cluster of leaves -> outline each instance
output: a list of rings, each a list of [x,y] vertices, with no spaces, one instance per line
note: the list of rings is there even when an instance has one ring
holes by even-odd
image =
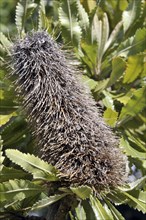
[[[1,145],[0,170],[1,168],[0,189],[1,213],[0,219],[12,219],[21,216],[26,216],[37,210],[41,210],[58,201],[62,201],[69,196],[72,200],[76,199],[67,215],[69,219],[74,220],[106,219],[117,220],[124,220],[124,218],[114,205],[128,204],[131,207],[145,213],[146,197],[145,173],[146,165],[146,151],[145,147],[146,137],[146,120],[145,113],[146,107],[145,103],[146,91],[146,68],[144,68],[145,60],[145,47],[146,31],[144,17],[146,10],[146,4],[144,0],[122,0],[116,1],[104,0],[97,3],[93,1],[66,0],[54,1],[50,1],[50,5],[44,0],[37,1],[31,0],[21,0],[17,3],[15,20],[19,36],[22,36],[31,28],[29,20],[38,18],[35,30],[44,28],[53,33],[55,29],[55,36],[62,34],[57,40],[63,39],[65,44],[73,46],[73,50],[79,61],[84,71],[83,80],[90,88],[94,97],[98,102],[103,112],[103,116],[105,120],[114,130],[121,137],[120,142],[120,146],[127,155],[129,159],[129,167],[132,168],[130,178],[131,182],[125,186],[114,189],[109,192],[102,192],[100,197],[96,197],[88,186],[72,187],[68,188],[64,187],[57,188],[57,184],[60,180],[58,171],[52,166],[32,155],[34,144],[26,121],[20,106],[21,98],[16,97],[13,86],[7,77],[8,71],[5,67],[6,54],[9,54],[9,49],[12,43],[2,32],[0,35],[0,48],[2,68],[0,72],[0,80],[1,88],[0,92],[1,136]],[[137,169],[140,174],[139,179],[137,179]],[[48,9],[49,13],[45,13]]]

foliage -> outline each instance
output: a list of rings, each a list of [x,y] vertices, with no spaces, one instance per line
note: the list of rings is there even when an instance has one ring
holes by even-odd
[[[61,35],[58,40],[63,40],[65,44],[73,46],[74,53],[78,59],[84,71],[82,78],[83,82],[89,86],[95,99],[100,103],[105,121],[109,124],[120,137],[120,146],[127,155],[129,159],[130,174],[129,183],[125,186],[113,189],[109,192],[104,192],[96,196],[92,189],[86,186],[74,187],[76,186],[64,187],[58,187],[57,183],[60,181],[59,173],[52,165],[48,164],[32,154],[35,144],[32,140],[31,133],[28,126],[21,108],[21,97],[16,97],[16,93],[8,77],[8,71],[5,64],[10,47],[12,43],[7,36],[1,33],[0,42],[0,51],[2,68],[0,72],[0,80],[1,88],[0,92],[1,136],[1,155],[0,159],[1,175],[0,191],[1,211],[0,219],[12,219],[11,213],[23,216],[27,216],[33,211],[40,210],[60,200],[62,201],[69,196],[76,200],[69,212],[67,217],[73,220],[107,219],[116,220],[114,219],[123,220],[124,218],[114,205],[127,204],[133,208],[145,213],[146,199],[146,187],[145,182],[146,156],[145,141],[146,143],[145,110],[146,85],[145,50],[146,30],[144,26],[144,16],[146,9],[146,4],[144,0],[97,1],[97,5],[94,1],[90,5],[89,1],[70,0],[51,1],[50,5],[43,0],[37,1],[30,0],[26,1],[21,0],[17,3],[15,20],[19,36],[23,36],[30,28],[29,20],[38,17],[37,25],[36,29],[44,28],[53,33],[55,29],[55,36]],[[137,169],[140,173],[140,178],[136,180],[136,173]],[[135,182],[130,182],[130,178],[134,178]],[[43,210],[38,214],[43,215]],[[14,39],[13,33],[10,33]]]

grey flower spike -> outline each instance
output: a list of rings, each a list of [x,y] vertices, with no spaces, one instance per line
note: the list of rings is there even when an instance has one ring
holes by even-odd
[[[90,94],[84,86],[80,84],[76,72],[77,70],[69,63],[71,63],[65,56],[65,54],[53,39],[48,34],[45,30],[38,32],[32,32],[26,35],[24,39],[16,41],[11,51],[13,70],[12,75],[15,75],[17,79],[15,82],[16,86],[21,92],[23,96],[23,105],[34,133],[35,138],[38,142],[38,152],[41,158],[50,163],[60,170],[63,179],[68,181],[69,184],[76,185],[80,185],[85,184],[95,188],[99,191],[123,184],[127,178],[127,174],[126,169],[127,159],[118,147],[118,139],[104,122],[98,111],[94,101]]]

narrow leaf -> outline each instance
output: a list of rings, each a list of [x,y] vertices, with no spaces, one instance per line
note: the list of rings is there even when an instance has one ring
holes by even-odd
[[[79,3],[81,2],[77,0],[76,2],[78,13],[79,19],[79,23],[82,29],[85,30],[85,33],[89,27],[89,19],[88,15],[85,10],[81,3]]]
[[[113,59],[112,62],[112,72],[109,80],[108,85],[109,86],[113,85],[120,77],[121,76],[123,75],[126,68],[126,63],[121,57],[117,57]]]
[[[138,211],[142,211],[145,215],[146,211],[146,204],[142,202],[133,196],[126,192],[123,192],[130,200],[128,203],[129,206],[135,208],[133,209],[137,209]]]
[[[131,183],[129,183],[127,187],[119,187],[120,190],[125,191],[132,191],[134,189],[138,189],[144,184],[146,180],[146,176],[145,176],[141,178],[136,180],[137,181],[135,181]]]
[[[3,47],[7,52],[8,54],[9,52],[9,50],[12,45],[12,44],[5,35],[1,32],[0,33],[0,41],[3,46]]]
[[[31,182],[27,180],[21,180],[23,179],[17,180],[17,179],[15,180],[9,180],[8,182],[4,182],[0,184],[0,201],[2,202],[6,200],[11,201],[19,200],[20,201],[28,197],[39,194],[41,192],[44,190],[43,188],[39,186],[34,184]]]
[[[130,146],[129,142],[125,139],[123,138],[121,138],[120,145],[120,146],[124,148],[124,150],[126,153],[128,155],[132,157],[142,159],[146,159],[146,153],[137,151],[137,150]]]
[[[41,200],[37,202],[32,206],[31,210],[34,210],[43,208],[52,204],[61,199],[67,195],[65,192],[64,194],[58,195],[54,195],[47,198]]]
[[[127,66],[123,81],[125,83],[130,83],[134,81],[139,75],[140,78],[140,75],[144,67],[143,62],[143,55],[134,55],[136,56],[132,56],[128,57]]]
[[[94,212],[97,219],[100,220],[106,219],[111,220],[110,216],[109,216],[104,208],[98,199],[93,197],[92,195],[90,198],[90,199],[92,206],[92,208]]]
[[[141,0],[137,1],[138,0],[134,0],[130,2],[127,9],[123,12],[122,18],[123,20],[124,32],[126,32],[131,26],[134,22],[136,18],[138,19],[140,14],[141,6]]]
[[[16,150],[9,149],[5,151],[7,152],[6,153],[7,157],[15,163],[22,167],[23,169],[32,174],[34,179],[40,179],[45,180],[54,181],[58,180],[57,173],[56,169],[51,165],[38,158],[33,155],[21,153],[20,151]]]
[[[110,209],[114,217],[114,220],[125,220],[125,219],[121,214],[112,204],[113,203],[110,203],[107,199],[106,202]]]
[[[76,194],[76,195],[82,199],[85,199],[90,197],[90,195],[92,192],[91,188],[87,186],[81,186],[77,187],[70,187],[71,191]]]
[[[118,35],[120,31],[123,24],[123,23],[121,20],[115,27],[110,35],[110,36],[106,43],[104,49],[104,53],[112,44],[113,43],[115,42]]]
[[[111,109],[112,108],[107,108],[104,113],[104,119],[106,123],[112,127],[114,127],[116,123],[118,115],[118,111],[117,113],[116,111]]]
[[[81,28],[78,21],[76,15],[77,17],[76,10],[76,2],[74,1],[64,0],[66,1],[62,1],[61,7],[59,9],[59,19],[61,26],[62,30],[62,34],[65,40],[69,41],[68,42],[72,41],[72,43],[76,46],[78,46],[81,39],[81,33],[82,35]]]
[[[25,179],[28,174],[21,170],[18,170],[11,167],[7,167],[3,166],[3,167],[0,174],[0,182],[4,182],[9,180],[12,179],[23,179],[21,178]]]
[[[145,106],[146,89],[146,87],[142,87],[144,88],[141,88],[137,90],[133,93],[133,95],[126,105],[123,107],[119,118],[120,120],[124,118],[127,115],[134,116],[140,112],[142,111]]]

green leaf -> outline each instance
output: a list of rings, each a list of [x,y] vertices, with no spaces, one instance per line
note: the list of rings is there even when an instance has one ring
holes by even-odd
[[[21,170],[15,169],[11,167],[7,167],[3,166],[3,167],[0,174],[0,182],[4,182],[9,180],[12,179],[20,179],[24,178],[22,179],[27,178],[25,177],[29,175],[28,174]]]
[[[141,88],[137,90],[133,93],[133,95],[126,105],[123,107],[119,118],[121,122],[121,120],[124,120],[122,119],[128,115],[133,116],[133,117],[143,110],[143,109],[145,106],[146,89],[146,87],[142,87],[144,88]]]
[[[102,205],[98,199],[93,197],[94,196],[90,196],[90,199],[93,211],[94,211],[95,215],[98,220],[109,219],[107,220],[112,220],[112,218],[110,218],[110,217]]]
[[[40,0],[39,13],[38,28],[38,30],[47,29],[48,27],[49,22],[46,16],[46,9],[45,11],[46,3],[48,3],[44,0]]]
[[[32,12],[37,6],[38,5],[30,0],[21,0],[17,3],[16,8],[15,23],[18,30],[18,32],[20,35],[20,37],[22,33],[22,36],[25,32],[24,27],[26,21],[32,13]]]
[[[25,10],[23,5],[19,2],[18,3],[16,6],[16,10],[15,23],[19,33],[23,30],[24,26],[23,28],[23,20],[24,10]],[[27,4],[27,1],[26,2]],[[26,9],[26,6],[25,7]]]
[[[114,84],[119,78],[121,76],[122,76],[126,68],[126,62],[120,57],[115,57],[112,61],[112,72],[110,76],[109,83],[108,81],[108,86],[110,86]]]
[[[92,33],[93,43],[95,39],[96,40],[98,45],[98,49],[97,66],[97,70],[96,74],[98,75],[100,73],[101,69],[101,65],[102,57],[105,51],[105,49],[104,51],[105,45],[107,41],[109,33],[109,27],[108,18],[106,13],[104,13],[103,19],[102,21],[98,19],[98,17],[95,13],[93,20],[92,29]]]
[[[130,83],[134,81],[138,76],[140,76],[141,73],[144,67],[143,64],[143,55],[134,55],[136,56],[132,56],[128,57],[127,66],[123,81],[125,83]]]
[[[120,10],[123,11],[127,8],[128,4],[127,0],[119,0],[119,4],[118,5]]]
[[[19,152],[21,151],[9,149],[5,151],[8,158],[18,165],[22,167],[23,169],[32,174],[34,179],[39,179],[43,180],[54,181],[58,180],[57,174],[57,170],[51,165],[45,162],[39,158],[34,156],[35,155],[26,154]]]
[[[3,155],[3,141],[1,137],[1,134],[0,136],[0,172],[2,171],[3,167],[3,162],[5,158]],[[0,174],[1,174],[2,173],[0,173]]]
[[[75,1],[64,0],[63,2],[62,0],[61,7],[59,9],[59,19],[61,26],[62,31],[62,35],[69,43],[70,41],[76,46],[78,46],[80,41],[81,41],[81,37],[82,31],[81,33],[81,28],[77,19],[76,6],[76,1],[74,0]]]
[[[136,195],[135,193],[133,197],[131,194],[130,194],[126,192],[122,192],[131,200],[127,202],[129,203],[127,204],[131,207],[134,207],[132,208],[139,210],[137,211],[142,211],[145,215],[146,211],[146,204],[142,202],[135,197]]]
[[[89,27],[89,19],[88,15],[85,10],[81,3],[79,3],[81,2],[77,0],[76,2],[79,19],[79,22],[80,26],[84,31],[85,29],[85,33],[88,29]]]
[[[123,24],[121,20],[119,23],[118,21],[118,23],[115,27],[110,35],[110,36],[107,41],[105,45],[104,51],[105,50],[106,51],[114,42],[115,41],[117,40],[117,37],[121,29]]]
[[[146,48],[145,40],[146,38],[146,28],[142,28],[144,29],[139,29],[137,30],[135,35],[129,38],[122,42],[116,50],[116,53],[115,51],[114,56],[121,56],[126,57],[132,55],[134,55],[138,53],[144,52]]]
[[[0,126],[4,125],[5,124],[14,116],[16,116],[16,112],[13,112],[13,113],[6,115],[0,115]]]
[[[81,42],[82,51],[84,52],[84,56],[81,56],[81,58],[83,61],[88,67],[91,72],[92,75],[96,74],[95,73],[96,62],[97,52],[97,45],[96,43],[90,44],[83,41],[84,42]]]
[[[125,220],[125,219],[121,214],[112,204],[113,203],[110,203],[107,199],[106,202],[110,209],[114,217],[114,220]]]
[[[90,219],[89,220],[91,219],[94,220],[98,220],[96,218],[93,210],[90,203],[89,202],[87,198],[86,200],[82,200],[82,203],[81,203],[83,207],[86,214],[86,220]]]
[[[111,109],[112,108],[107,108],[104,113],[104,119],[106,123],[112,127],[114,127],[116,123],[118,115],[118,111],[117,113],[116,111]]]
[[[141,202],[146,203],[146,191],[144,191],[138,190],[134,192],[134,196],[137,192],[138,196],[136,196]],[[132,193],[133,193],[133,192],[132,191]]]
[[[39,194],[41,192],[44,190],[42,187],[35,184],[27,180],[21,180],[23,179],[17,180],[18,179],[14,180],[10,180],[7,182],[0,183],[0,200],[1,202],[6,201],[10,202],[19,200],[20,201],[28,197]]]
[[[132,0],[129,4],[127,9],[123,12],[122,19],[123,20],[124,32],[125,32],[131,27],[135,20],[139,18],[141,9],[141,0],[137,1],[138,0]]]
[[[10,53],[9,50],[11,48],[12,44],[5,35],[1,32],[0,33],[0,41],[3,46],[3,48],[7,51],[8,55]]]
[[[78,208],[75,208],[77,219],[78,220],[88,220],[86,218],[86,214],[84,209],[83,206],[81,206],[80,202],[78,206],[76,207]]]
[[[79,198],[84,199],[89,198],[91,193],[92,193],[92,191],[90,187],[86,186],[81,186],[77,187],[70,187],[71,191],[76,194]]]
[[[123,138],[125,137],[121,138],[120,145],[122,147],[124,147],[124,150],[126,153],[128,155],[135,158],[146,159],[146,153],[140,152],[136,150],[132,147],[130,146],[129,142],[125,139]]]
[[[125,196],[121,190],[122,189],[118,190],[113,190],[105,196],[107,197],[105,198],[109,198],[107,199],[109,200],[116,205],[118,205],[125,204],[128,200],[126,196]]]
[[[84,75],[82,77],[84,84],[88,86],[90,89],[90,90],[94,90],[97,84],[98,83],[94,80],[89,78],[88,76]]]
[[[107,86],[109,79],[108,78],[100,81],[95,82],[97,83],[97,84],[95,88],[94,92],[99,92],[104,90]]]
[[[106,211],[108,215],[111,220],[114,220],[114,218],[111,211],[107,205],[108,204],[104,203],[104,208]]]
[[[133,40],[133,42],[130,48],[129,47],[130,51],[129,49],[129,55],[134,55],[138,53],[144,52],[146,49],[146,45],[145,40],[146,42],[145,38],[146,40],[146,28],[141,28],[143,29],[139,29],[137,30]]]
[[[32,206],[31,210],[41,209],[52,204],[61,199],[67,195],[65,192],[64,194],[58,195],[54,195],[47,198],[41,200],[37,202]]]
[[[141,178],[136,180],[137,181],[135,181],[131,183],[129,183],[127,187],[119,187],[120,190],[128,192],[126,191],[132,191],[134,189],[139,189],[141,187],[143,187],[141,186],[145,183],[146,179],[146,176],[145,176]]]
[[[106,13],[104,13],[102,25],[102,37],[100,45],[102,46],[100,46],[101,48],[101,53],[103,51],[104,54],[105,52],[105,45],[108,39],[109,33],[109,23],[108,18]],[[99,52],[100,54],[100,51]]]
[[[104,90],[102,93],[103,93],[105,97],[104,96],[104,100],[103,98],[102,101],[105,107],[106,106],[108,108],[112,109],[114,112],[114,104],[111,94],[107,91]]]

